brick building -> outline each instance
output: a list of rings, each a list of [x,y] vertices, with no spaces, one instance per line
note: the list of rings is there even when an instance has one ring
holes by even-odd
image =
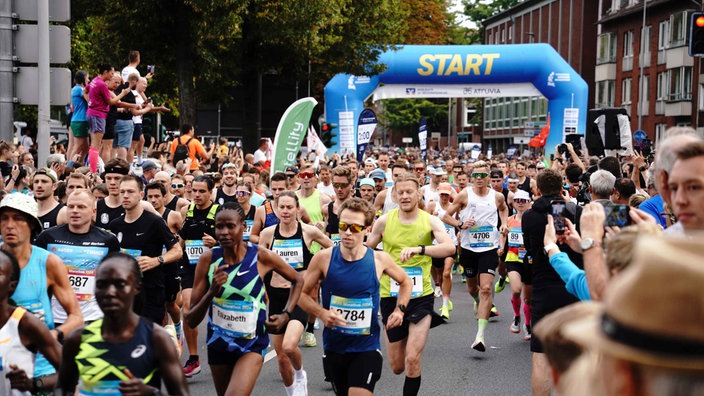
[[[597,15],[598,17],[597,2],[590,0],[527,0],[510,9],[484,21],[484,44],[508,44],[549,43],[580,74],[590,87],[588,104],[594,103],[594,72],[596,61]],[[547,101],[542,98],[517,97],[484,99],[484,142],[492,144],[494,152],[504,152],[510,144],[526,143],[547,120]]]
[[[624,107],[631,116],[632,130],[643,129],[654,141],[669,127],[701,125],[698,118],[704,107],[699,62],[688,55],[689,12],[700,9],[702,3],[692,0],[641,0],[599,0],[599,11],[594,93],[596,107]]]

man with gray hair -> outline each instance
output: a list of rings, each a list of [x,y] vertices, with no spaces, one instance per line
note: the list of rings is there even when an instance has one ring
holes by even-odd
[[[657,222],[664,228],[668,227],[665,208],[665,204],[671,208],[670,193],[668,187],[668,176],[677,158],[677,151],[691,144],[702,141],[701,135],[694,129],[687,127],[676,127],[669,128],[666,132],[666,137],[657,143],[657,152],[653,169],[653,175],[654,181],[658,194],[640,204],[638,208],[644,211],[656,219]]]
[[[64,154],[57,153],[55,154],[51,154],[47,156],[46,163],[46,167],[55,171],[59,180],[63,179],[64,171],[66,167],[66,158]]]
[[[590,177],[590,193],[592,197],[592,202],[598,202],[604,205],[610,204],[610,198],[612,194],[616,180],[616,177],[610,172],[606,170],[596,170]]]

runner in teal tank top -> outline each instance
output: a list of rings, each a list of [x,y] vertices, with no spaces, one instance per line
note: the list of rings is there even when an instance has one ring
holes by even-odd
[[[302,276],[282,259],[269,250],[242,240],[242,235],[246,227],[244,211],[238,203],[228,202],[219,208],[215,218],[215,234],[220,246],[201,254],[196,269],[193,291],[191,297],[191,310],[186,316],[189,326],[196,327],[208,314],[208,359],[217,395],[232,394],[235,390],[242,394],[251,394],[263,364],[264,356],[269,342],[267,331],[278,331],[286,325],[296,305],[303,285]],[[287,303],[282,313],[266,316],[264,279],[272,270],[292,284]]]

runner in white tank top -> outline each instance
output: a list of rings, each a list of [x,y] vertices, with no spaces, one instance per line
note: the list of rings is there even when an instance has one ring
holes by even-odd
[[[491,293],[499,257],[498,251],[499,239],[498,220],[500,215],[502,221],[501,232],[505,234],[508,230],[506,226],[508,213],[508,207],[502,194],[489,188],[488,183],[489,169],[487,163],[478,160],[472,167],[473,186],[464,190],[459,194],[444,216],[443,221],[453,226],[457,226],[461,229],[460,244],[461,248],[460,261],[465,270],[469,292],[475,300],[475,308],[478,320],[478,330],[472,348],[481,352],[485,351],[484,333],[492,307],[492,297]],[[452,217],[459,212],[459,222]]]

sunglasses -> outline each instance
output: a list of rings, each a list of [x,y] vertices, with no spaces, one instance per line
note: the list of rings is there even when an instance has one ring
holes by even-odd
[[[251,192],[242,190],[237,190],[235,193],[235,195],[239,197],[243,197],[251,194]]]
[[[302,172],[299,174],[299,178],[304,179],[310,179],[315,177],[315,174],[310,172]]]
[[[343,232],[347,231],[348,229],[353,233],[359,233],[363,231],[365,227],[364,225],[356,224],[348,224],[344,222],[339,222],[338,226],[340,231]]]
[[[425,169],[421,167],[419,168],[414,168],[415,171],[422,171]]]
[[[178,183],[171,184],[171,187],[174,188],[183,188],[186,186],[183,184],[179,183]]]
[[[472,177],[474,178],[478,178],[482,179],[487,177],[489,174],[486,172],[475,172],[477,173],[472,173]]]
[[[333,188],[338,189],[342,188],[346,188],[350,186],[350,183],[332,183],[333,187]]]
[[[296,175],[297,174],[286,174],[287,178],[294,178]]]
[[[516,203],[520,204],[524,204],[529,202],[529,200],[527,199],[514,199],[513,201]]]

